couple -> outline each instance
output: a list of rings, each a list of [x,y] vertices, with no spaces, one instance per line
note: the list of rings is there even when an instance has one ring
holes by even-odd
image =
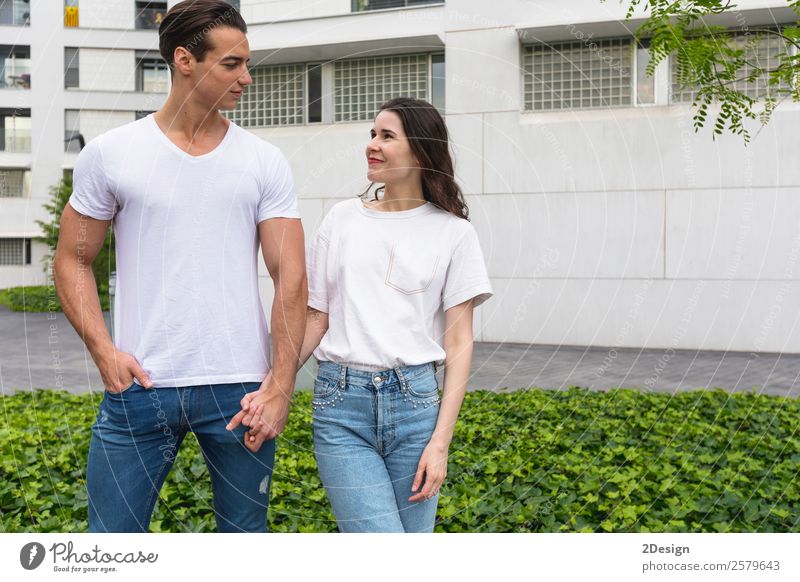
[[[313,353],[320,363],[313,398],[314,453],[341,532],[432,532],[439,489],[445,477],[449,445],[466,387],[472,358],[472,308],[492,295],[479,244],[453,173],[446,127],[437,110],[424,101],[400,98],[385,103],[375,117],[365,149],[368,180],[384,184],[371,199],[356,197],[332,206],[306,252],[293,181],[287,161],[278,149],[223,118],[218,110],[233,109],[251,79],[245,21],[222,0],[192,0],[171,7],[159,29],[160,49],[172,72],[172,89],[164,106],[154,114],[99,136],[86,145],[75,164],[72,196],[64,210],[54,266],[58,292],[65,313],[86,344],[102,376],[105,392],[92,433],[87,469],[89,528],[92,532],[146,532],[161,487],[188,432],[195,432],[211,476],[219,532],[265,532],[276,438],[285,428],[297,371]],[[116,237],[117,275],[114,343],[106,330],[90,266],[113,220]],[[258,245],[274,286],[270,342],[258,292]],[[435,372],[439,363],[446,364],[441,402]]]

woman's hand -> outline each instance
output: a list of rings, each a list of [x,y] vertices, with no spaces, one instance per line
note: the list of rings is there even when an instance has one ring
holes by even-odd
[[[430,441],[424,450],[421,456],[415,478],[412,485],[412,491],[418,491],[408,499],[413,502],[432,498],[439,493],[439,490],[447,474],[448,452],[448,446],[434,441]],[[418,490],[423,483],[424,479],[424,485],[420,491]]]

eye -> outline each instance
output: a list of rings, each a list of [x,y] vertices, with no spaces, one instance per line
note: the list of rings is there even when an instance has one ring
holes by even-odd
[[[224,65],[227,69],[232,70],[234,70],[237,66],[237,64],[229,63]]]

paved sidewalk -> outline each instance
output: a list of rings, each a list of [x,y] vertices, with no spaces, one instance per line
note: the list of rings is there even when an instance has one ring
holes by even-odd
[[[712,387],[736,392],[754,390],[775,395],[797,396],[800,392],[800,355],[728,352],[623,349],[507,344],[479,343],[475,345],[470,389],[511,390],[533,386],[550,389],[563,389],[575,385],[601,390],[617,387],[633,387],[645,390],[665,392]],[[82,342],[62,313],[14,313],[0,305],[0,394],[35,388],[60,388],[77,394],[102,389],[98,372]],[[308,364],[298,377],[298,388],[309,388],[313,382],[313,364]]]

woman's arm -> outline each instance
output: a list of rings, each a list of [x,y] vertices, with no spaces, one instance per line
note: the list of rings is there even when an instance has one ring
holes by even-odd
[[[308,306],[307,311],[306,325],[304,337],[298,361],[298,370],[303,366],[318,346],[328,329],[329,320],[328,314]]]
[[[424,487],[408,499],[412,501],[419,501],[437,494],[447,472],[448,449],[452,438],[456,421],[466,392],[470,371],[473,347],[473,308],[472,299],[446,310],[445,315],[445,325],[444,348],[446,353],[443,394],[436,426],[432,436],[421,457],[411,492],[417,491],[424,480]]]

